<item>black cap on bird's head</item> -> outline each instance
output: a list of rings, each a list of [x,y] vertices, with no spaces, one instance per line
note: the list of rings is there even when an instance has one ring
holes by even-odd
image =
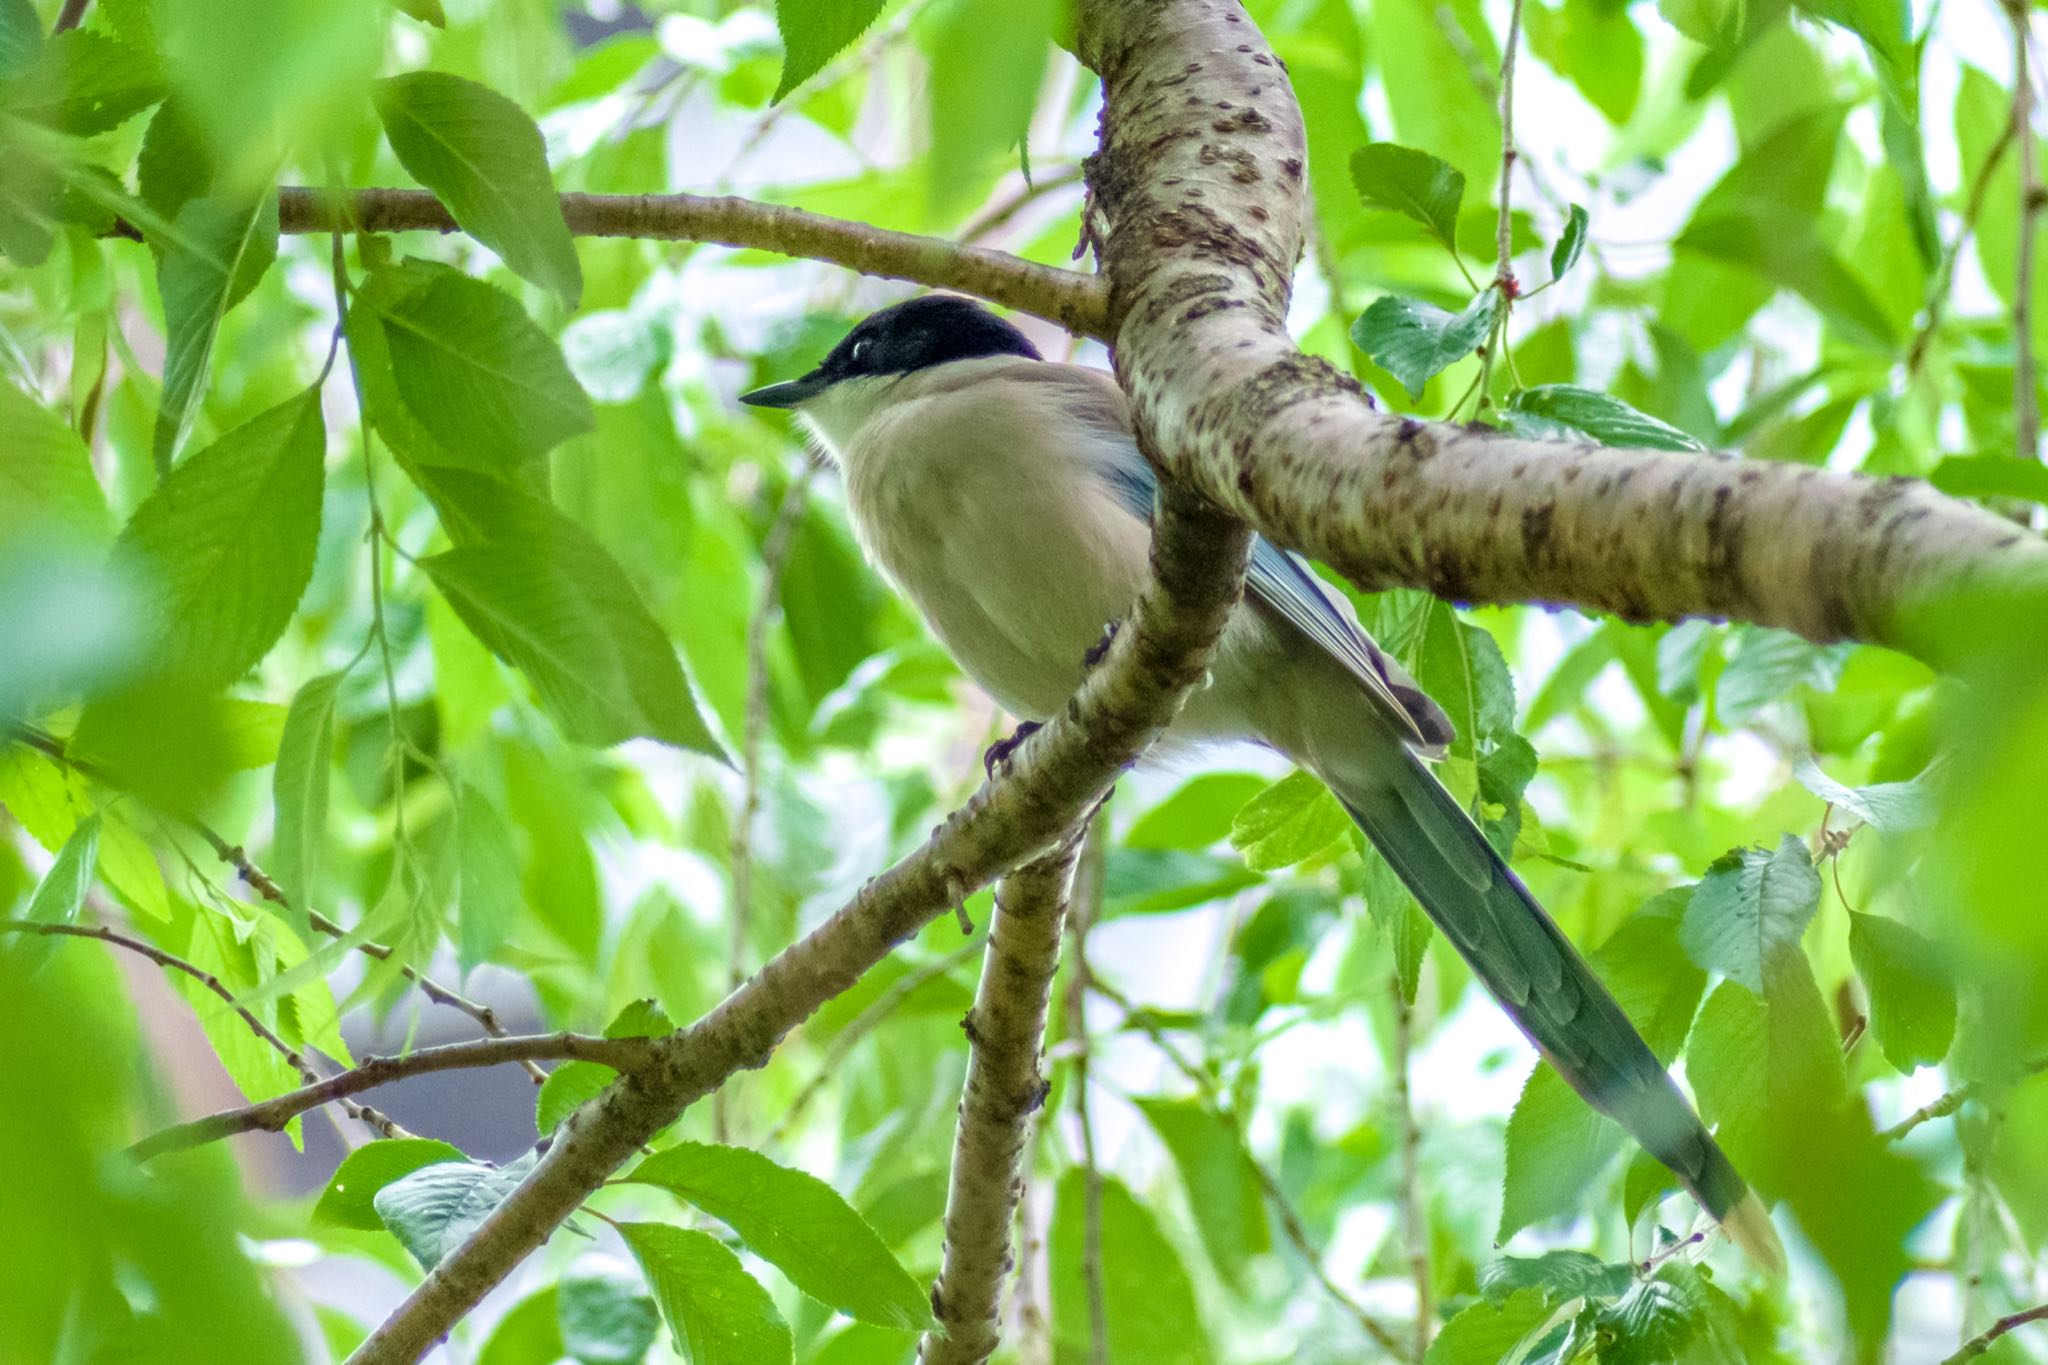
[[[861,377],[899,375],[953,361],[1001,355],[1043,358],[1021,331],[970,298],[934,293],[880,310],[860,322],[808,375],[741,394],[740,401],[757,407],[795,408],[840,382]]]

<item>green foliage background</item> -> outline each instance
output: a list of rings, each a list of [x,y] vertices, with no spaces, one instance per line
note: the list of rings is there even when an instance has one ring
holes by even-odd
[[[751,252],[570,236],[552,192],[721,191],[1068,260],[1094,106],[1059,6],[959,0],[650,4],[612,31],[546,1],[101,0],[53,37],[54,3],[0,4],[0,807],[0,913],[118,927],[208,971],[286,1046],[350,1065],[345,1033],[428,1018],[401,965],[531,1005],[535,1027],[647,1034],[702,1015],[727,990],[736,845],[751,871],[738,966],[751,969],[842,902],[970,792],[999,721],[859,559],[828,476],[810,478],[791,430],[733,405],[739,388],[801,372],[862,312],[898,291]],[[1951,679],[1889,652],[1700,622],[1651,627],[1534,608],[1468,610],[1394,591],[1360,609],[1460,726],[1443,772],[1690,1086],[1795,1246],[1792,1278],[1767,1282],[1726,1249],[1682,1246],[1697,1212],[1518,1042],[1320,788],[1248,757],[1127,783],[1108,814],[1083,1032],[1056,1008],[1051,1097],[1034,1137],[1016,1359],[1088,1359],[1084,1205],[1071,1067],[1093,1050],[1108,1343],[1116,1362],[1376,1359],[1354,1309],[1399,1324],[1418,1297],[1403,1227],[1412,1206],[1440,1361],[1930,1359],[2047,1293],[2048,953],[2043,619],[1994,600],[1939,603],[1931,620],[1974,663]],[[2040,275],[2021,300],[2022,188],[2003,15],[1956,6],[1529,0],[1519,11],[1518,173],[1508,234],[1524,298],[1494,288],[1504,7],[1467,0],[1257,0],[1307,117],[1317,229],[1292,320],[1306,347],[1356,372],[1390,408],[1598,439],[1926,477],[2038,527],[2048,481],[2015,436],[2015,320],[2048,343]],[[933,1272],[976,957],[947,920],[904,947],[597,1202],[619,1237],[565,1234],[447,1348],[460,1361],[905,1361]],[[337,1359],[515,1175],[409,1139],[359,1150],[315,1206],[244,1179],[224,1146],[132,1166],[119,1149],[194,1104],[167,1091],[145,967],[82,939],[0,936],[0,1360]],[[430,187],[470,236],[278,235],[278,185]],[[296,1087],[298,1072],[203,985],[172,975],[228,1076],[251,1099]],[[537,1095],[543,1131],[603,1085],[604,1069],[566,1063]],[[193,830],[194,817],[249,853],[286,896],[265,901]],[[383,1266],[376,1294],[321,1297],[319,1271],[346,1260]],[[2041,1330],[2021,1328],[1986,1358],[2044,1359]],[[786,558],[763,561],[786,508]]]

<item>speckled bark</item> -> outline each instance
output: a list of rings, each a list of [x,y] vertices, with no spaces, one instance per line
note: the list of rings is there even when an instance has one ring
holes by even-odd
[[[981,1365],[1000,1342],[1002,1282],[1013,1265],[1011,1227],[1021,1190],[1022,1160],[1031,1117],[1044,1101],[1048,1085],[1039,1068],[1050,994],[1079,844],[1076,838],[1002,881],[976,1001],[964,1024],[973,1048],[959,1112],[946,1210],[943,1268],[932,1295],[933,1310],[945,1334],[927,1334],[920,1349],[921,1365]]]
[[[2048,546],[2005,520],[1912,480],[1879,480],[1790,465],[1509,438],[1496,432],[1403,420],[1377,411],[1351,378],[1297,351],[1284,329],[1290,278],[1303,244],[1305,138],[1285,71],[1235,0],[1154,0],[1083,5],[1082,52],[1106,83],[1102,149],[1090,165],[1097,241],[1110,283],[1118,373],[1166,470],[1279,541],[1324,560],[1364,589],[1414,585],[1457,600],[1561,602],[1638,619],[1725,616],[1791,629],[1816,640],[1858,638],[1938,656],[1920,610],[1955,588],[1994,579],[2048,587]]]
[[[1027,739],[1005,767],[915,853],[876,878],[827,922],[769,962],[759,973],[695,1025],[656,1043],[657,1057],[565,1120],[536,1170],[457,1251],[444,1259],[349,1359],[349,1365],[390,1365],[417,1360],[647,1140],[736,1070],[763,1066],[786,1034],[912,934],[977,888],[1042,852],[1069,833],[1135,757],[1160,734],[1205,671],[1207,659],[1241,590],[1249,539],[1241,526],[1185,494],[1167,497],[1153,548],[1154,579],[1102,661],[1063,713]]]

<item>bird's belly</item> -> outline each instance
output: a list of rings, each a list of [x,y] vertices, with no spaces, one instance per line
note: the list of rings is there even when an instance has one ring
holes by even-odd
[[[1078,508],[1051,486],[976,486],[993,483],[956,464],[942,480],[849,479],[848,491],[854,529],[873,563],[908,597],[961,668],[1009,712],[1021,718],[1043,720],[1062,707],[1085,675],[1084,657],[1109,623],[1126,614],[1142,580],[1145,528],[1098,498]]]

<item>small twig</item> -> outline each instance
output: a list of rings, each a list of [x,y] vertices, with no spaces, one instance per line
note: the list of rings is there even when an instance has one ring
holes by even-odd
[[[1517,285],[1512,268],[1511,190],[1513,170],[1518,157],[1514,139],[1514,80],[1522,11],[1522,0],[1513,0],[1501,64],[1498,105],[1501,128],[1501,164],[1498,193],[1497,251],[1496,283],[1508,299],[1515,297]]]
[[[1638,1266],[1640,1275],[1647,1278],[1655,1272],[1657,1268],[1692,1247],[1700,1245],[1707,1241],[1708,1233],[1703,1230],[1694,1232],[1663,1247],[1641,1261]]]
[[[422,1049],[402,1056],[366,1057],[355,1068],[277,1097],[163,1129],[132,1145],[130,1154],[142,1161],[167,1151],[184,1149],[247,1131],[281,1131],[293,1117],[319,1105],[412,1076],[520,1062],[572,1059],[598,1062],[626,1073],[645,1063],[652,1049],[651,1039],[635,1037],[612,1039],[565,1033],[479,1040]]]
[[[2048,1302],[2001,1317],[1982,1333],[1972,1339],[1943,1361],[1941,1365],[1958,1365],[1986,1354],[1999,1338],[2025,1324],[2037,1321],[2048,1321]]]
[[[818,1069],[791,1101],[767,1139],[772,1145],[784,1142],[810,1103],[831,1082],[840,1078],[842,1065],[856,1043],[895,1012],[908,998],[929,981],[948,974],[981,950],[981,944],[968,942],[944,957],[905,974],[881,993],[833,1038]]]
[[[2029,70],[2030,25],[2027,0],[2007,0],[2006,8],[2014,30],[2014,93],[2010,123],[2020,147],[2019,226],[2012,311],[2015,352],[2014,394],[2017,454],[2021,460],[2034,461],[2040,458],[2040,417],[2031,325],[2033,279],[2035,271],[2035,222],[2043,205],[2043,193],[2038,176],[2035,139],[2031,126],[2033,92]]]
[[[1981,1093],[1982,1087],[1976,1083],[1969,1083],[1945,1093],[1892,1126],[1880,1131],[1877,1136],[1890,1142],[1901,1139],[1926,1122],[1954,1114],[1967,1102]],[[2026,1064],[2017,1075],[2016,1080],[2048,1073],[2048,1055],[2043,1055]]]
[[[931,1296],[938,1328],[924,1336],[919,1353],[923,1365],[982,1365],[1001,1342],[1001,1290],[1004,1273],[1013,1260],[1010,1233],[1022,1186],[1023,1158],[1032,1117],[1050,1090],[1039,1066],[1055,967],[1082,831],[1001,882],[975,1003],[963,1023],[972,1046],[953,1152],[944,1227],[943,1266]]]
[[[1072,909],[1067,918],[1070,958],[1069,978],[1064,1001],[1068,1038],[1072,1048],[1074,1109],[1079,1132],[1084,1178],[1084,1229],[1081,1268],[1087,1302],[1090,1365],[1109,1365],[1106,1308],[1102,1264],[1102,1212],[1103,1182],[1097,1159],[1089,1100],[1090,1052],[1085,1005],[1092,978],[1086,955],[1086,939],[1099,907],[1106,852],[1098,823],[1084,843],[1075,881]]]
[[[1393,1069],[1394,1096],[1401,1143],[1401,1225],[1417,1301],[1414,1331],[1414,1358],[1419,1360],[1427,1354],[1433,1321],[1432,1280],[1428,1227],[1422,1207],[1419,1153],[1421,1136],[1414,1112],[1409,1074],[1413,1039],[1413,1010],[1404,993],[1398,972],[1390,981],[1395,1023]]]
[[[731,903],[729,907],[728,988],[735,989],[746,981],[748,940],[753,908],[753,832],[760,806],[760,765],[762,741],[768,718],[767,648],[770,624],[778,602],[783,571],[816,465],[808,459],[789,482],[762,547],[762,578],[746,636],[742,766],[743,795],[729,844]],[[729,1141],[729,1087],[722,1087],[713,1095],[712,1116],[714,1139],[721,1143]]]
[[[1923,323],[1909,346],[1906,363],[1908,381],[1917,375],[1943,318],[1955,267],[1974,230],[1988,195],[1990,183],[2006,152],[2017,139],[2017,127],[2009,121],[1989,151],[1970,187],[1956,235],[1946,248],[1929,283],[1929,289],[1923,309]]]
[[[0,920],[0,933],[17,932],[96,939],[135,952],[162,967],[188,975],[226,1003],[260,1041],[273,1048],[309,1087],[319,1084],[320,1077],[301,1052],[292,1047],[242,1003],[216,975],[179,956],[165,951],[139,938],[101,925],[85,925],[9,920]],[[337,1100],[346,1113],[385,1136],[409,1136],[408,1132],[379,1111],[341,1099]]]
[[[218,859],[232,868],[263,900],[288,910],[294,908],[281,887],[239,847],[196,816],[178,815],[176,820],[204,840]],[[474,1020],[490,1038],[510,1037],[491,1007],[478,1003],[406,964],[398,969],[431,1003],[459,1010]],[[14,726],[11,737],[104,786],[119,789],[119,783],[97,765],[69,754],[64,744],[51,735],[27,726]],[[305,912],[309,927],[335,939],[346,939],[350,931],[310,906]],[[355,950],[380,961],[388,961],[394,953],[389,946],[374,942],[359,942]],[[524,1064],[536,1086],[545,1080],[546,1073],[531,1063]]]
[[[65,32],[76,28],[81,24],[90,0],[65,0],[52,29],[53,34]]]

